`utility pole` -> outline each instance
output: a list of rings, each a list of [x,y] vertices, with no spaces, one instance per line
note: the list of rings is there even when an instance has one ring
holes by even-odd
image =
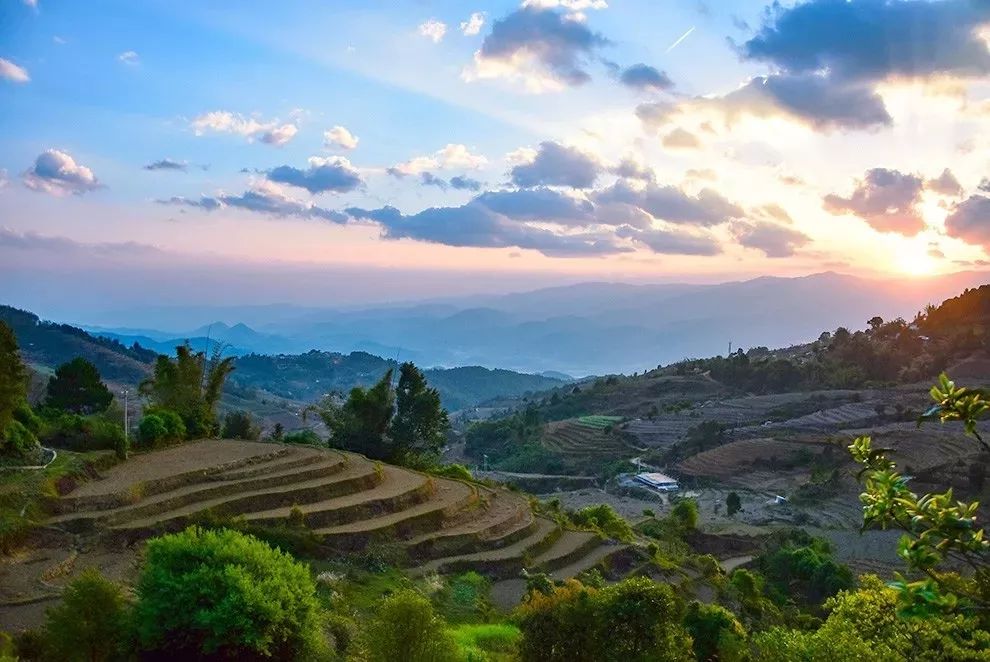
[[[128,401],[128,397],[129,391],[126,389],[124,389],[124,423],[125,445],[129,443],[128,437],[129,433],[129,422]]]
[[[732,341],[730,340],[728,344],[728,355],[726,356],[731,356],[732,352]]]

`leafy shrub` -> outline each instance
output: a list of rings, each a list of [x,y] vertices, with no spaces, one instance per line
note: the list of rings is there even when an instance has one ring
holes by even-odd
[[[671,511],[670,516],[671,520],[678,525],[685,531],[689,531],[693,530],[697,527],[698,515],[698,509],[697,502],[693,499],[680,499],[674,506]]]
[[[684,620],[685,628],[692,638],[695,656],[699,660],[724,660],[742,659],[741,650],[744,644],[746,632],[733,613],[720,605],[700,603],[696,601],[689,605]]]
[[[597,504],[599,505],[588,506],[572,513],[570,517],[574,524],[583,527],[591,528],[598,531],[607,537],[622,540],[632,540],[633,534],[631,526],[608,504]]]
[[[491,586],[489,580],[476,572],[467,572],[450,578],[436,594],[434,598],[435,603],[440,611],[448,620],[456,622],[471,622],[488,616],[493,610],[490,600],[490,594]]]
[[[167,429],[161,418],[155,414],[148,414],[143,416],[138,425],[138,439],[141,445],[150,448],[154,448],[160,445],[167,435]]]
[[[317,433],[309,429],[303,429],[294,431],[284,435],[283,442],[290,444],[317,445],[325,445],[324,442]]]
[[[47,445],[79,452],[94,450],[105,450],[116,449],[124,440],[124,429],[117,423],[102,415],[84,415],[47,410],[40,437],[43,442]]]
[[[444,621],[435,613],[430,601],[412,590],[403,590],[384,600],[367,629],[366,636],[370,660],[377,662],[394,662],[399,660],[439,662],[458,660],[458,649],[454,640],[446,630]]]
[[[16,420],[11,420],[1,432],[0,437],[0,454],[12,456],[16,458],[28,458],[38,450],[38,438],[21,423]]]
[[[446,464],[434,468],[430,470],[433,474],[444,477],[463,480],[473,480],[473,477],[468,468],[460,464]]]
[[[246,411],[241,410],[227,413],[225,416],[221,436],[228,439],[255,440],[259,439],[261,431],[259,426],[256,425],[250,413]]]
[[[152,539],[147,543],[145,566],[137,586],[138,602],[135,609],[136,632],[141,646],[146,650],[177,658],[257,658],[296,659],[325,652],[315,587],[307,568],[293,560],[291,556],[249,536],[230,530],[210,531],[191,526],[183,532]]]
[[[94,568],[85,571],[66,587],[61,604],[48,610],[42,634],[42,645],[46,658],[69,661],[91,662],[121,659],[128,643],[128,607],[120,587],[106,579]]]

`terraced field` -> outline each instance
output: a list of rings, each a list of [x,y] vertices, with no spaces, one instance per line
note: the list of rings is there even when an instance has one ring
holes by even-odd
[[[416,573],[476,570],[497,578],[514,577],[524,568],[577,573],[598,563],[616,548],[590,532],[562,530],[556,523],[534,516],[526,499],[515,493],[470,482],[437,477],[394,466],[373,462],[357,454],[310,447],[251,442],[207,440],[137,456],[60,499],[51,527],[116,543],[130,543],[163,531],[176,530],[196,521],[208,512],[216,516],[239,516],[250,525],[267,526],[287,521],[295,510],[301,513],[305,523],[332,553],[360,552],[373,543],[395,544],[402,549]]]
[[[682,474],[690,476],[715,478],[731,482],[732,479],[743,480],[752,475],[754,466],[762,467],[772,460],[776,462],[784,463],[791,457],[802,451],[820,452],[823,448],[822,444],[804,443],[797,441],[785,441],[769,438],[761,438],[735,441],[695,455],[688,458],[677,465],[677,470]]]
[[[618,418],[606,417],[584,417],[576,419],[571,419],[548,424],[541,442],[546,448],[567,458],[586,460],[598,457],[609,460],[626,459],[639,450],[627,442]]]

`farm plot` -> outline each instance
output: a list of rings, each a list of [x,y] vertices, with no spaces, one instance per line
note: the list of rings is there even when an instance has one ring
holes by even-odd
[[[677,464],[677,470],[685,476],[713,478],[727,481],[731,479],[741,484],[747,484],[753,476],[755,470],[772,469],[809,464],[814,456],[823,452],[826,445],[821,443],[786,441],[769,438],[759,438],[735,441],[695,455]],[[758,480],[754,488],[759,490],[762,480]]]
[[[568,458],[582,460],[598,457],[605,459],[625,459],[637,450],[626,441],[625,436],[617,424],[622,419],[604,417],[585,417],[551,423],[547,425],[541,442],[548,450]],[[584,422],[586,418],[594,419],[590,422]]]
[[[59,499],[55,514],[46,523],[51,550],[42,541],[31,553],[0,567],[0,623],[37,624],[47,602],[58,598],[60,589],[83,568],[95,565],[104,569],[132,568],[145,538],[198,522],[236,516],[249,527],[272,527],[300,521],[322,544],[322,553],[333,556],[362,551],[374,542],[394,546],[408,558],[411,570],[429,568],[442,572],[476,570],[497,578],[516,575],[522,567],[574,574],[604,559],[603,541],[591,533],[566,531],[553,522],[535,517],[525,497],[505,489],[495,489],[469,481],[447,479],[376,462],[356,454],[322,448],[250,442],[213,440],[189,443],[177,448],[138,455],[106,471],[101,477]],[[73,562],[61,565],[57,583],[52,581],[40,559],[66,557],[69,551]],[[607,437],[601,428],[577,424],[573,427]],[[128,581],[128,572],[115,574]]]

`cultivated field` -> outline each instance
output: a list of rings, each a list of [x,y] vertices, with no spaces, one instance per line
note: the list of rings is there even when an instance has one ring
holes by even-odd
[[[628,442],[623,430],[620,417],[598,416],[583,416],[583,417],[550,423],[546,427],[541,443],[549,450],[571,460],[582,461],[597,458],[607,461],[626,459],[635,455],[638,449]]]
[[[515,577],[524,568],[571,576],[592,566],[619,549],[590,532],[564,531],[554,522],[534,516],[525,497],[472,482],[442,478],[372,461],[355,454],[311,447],[252,442],[207,440],[136,456],[59,499],[56,514],[48,523],[51,541],[42,540],[28,553],[5,560],[0,569],[0,621],[5,629],[40,618],[44,606],[82,567],[105,567],[113,577],[131,580],[141,540],[157,533],[180,529],[205,517],[240,517],[248,525],[269,526],[287,523],[294,512],[323,543],[326,554],[361,553],[371,545],[389,545],[416,573],[476,570],[497,579]]]

